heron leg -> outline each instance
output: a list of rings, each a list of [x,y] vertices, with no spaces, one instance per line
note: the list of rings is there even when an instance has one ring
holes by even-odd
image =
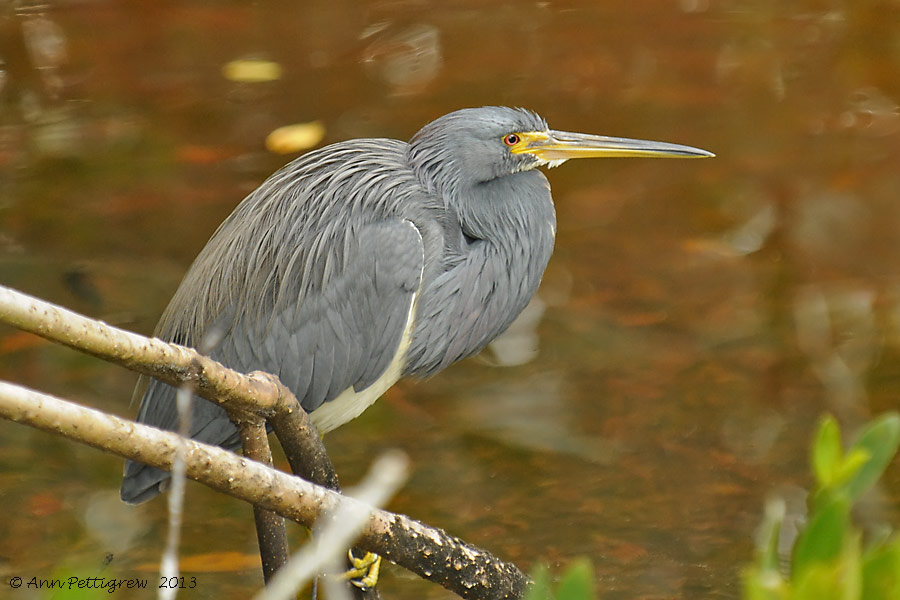
[[[363,590],[374,587],[377,583],[380,572],[381,561],[381,557],[375,553],[368,552],[361,558],[355,557],[351,549],[348,553],[349,560],[353,568],[342,574],[342,577],[346,578],[354,585]]]

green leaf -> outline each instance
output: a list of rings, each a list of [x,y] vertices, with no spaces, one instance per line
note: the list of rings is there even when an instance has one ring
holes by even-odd
[[[863,590],[862,598],[866,600],[895,600],[900,598],[900,538],[895,537],[892,542],[874,547],[865,553],[862,564]]]
[[[844,498],[833,499],[827,506],[816,511],[811,517],[806,527],[795,543],[792,562],[794,574],[798,577],[802,576],[803,572],[821,563],[829,563],[837,559],[843,549],[845,536],[850,526],[849,517],[849,502]]]
[[[779,498],[773,498],[766,501],[764,519],[757,534],[757,566],[762,574],[777,573],[780,565],[779,544],[779,538],[786,510],[784,499]]]
[[[746,570],[743,575],[743,592],[742,596],[743,600],[787,600],[790,596],[790,590],[787,585],[787,583],[778,572],[759,568],[754,566]]]
[[[837,565],[825,564],[817,564],[808,569],[800,576],[795,578],[791,596],[792,600],[843,600],[839,583],[839,570]]]
[[[581,558],[572,562],[564,574],[557,590],[557,600],[593,600],[594,596],[593,573],[592,567],[590,561],[585,558]]]
[[[811,452],[813,467],[818,483],[807,524],[794,544],[790,580],[781,575],[776,562],[779,530],[784,514],[783,503],[769,502],[757,546],[757,561],[743,573],[743,600],[900,600],[900,538],[888,531],[870,538],[870,548],[862,552],[862,534],[851,521],[850,514],[854,502],[877,482],[900,448],[900,414],[893,412],[876,419],[864,427],[856,442],[842,453],[839,427],[833,418],[825,417],[820,422]]]
[[[833,479],[831,483],[832,491],[838,492],[842,490],[846,493],[846,487],[849,481],[856,477],[863,467],[868,463],[872,456],[866,449],[855,447],[850,450],[834,471],[833,475]]]
[[[861,600],[860,535],[855,532],[847,532],[839,554],[832,560],[819,560],[811,564],[795,577],[792,589],[792,600]]]
[[[841,488],[847,494],[850,500],[855,500],[874,485],[891,462],[900,445],[900,414],[893,412],[881,416],[866,427],[851,448],[848,455],[859,449],[868,453],[870,457]]]
[[[550,576],[548,567],[545,565],[538,565],[532,569],[530,576],[534,584],[529,587],[525,595],[524,600],[551,600],[552,596],[550,584]]]
[[[839,427],[835,418],[827,414],[820,422],[813,444],[812,455],[812,462],[818,485],[824,488],[829,486],[833,480],[838,465],[841,461],[842,456],[841,437]]]
[[[851,530],[846,532],[844,538],[844,546],[838,563],[843,574],[840,580],[843,600],[860,600],[862,592],[861,545],[861,533],[848,524]]]

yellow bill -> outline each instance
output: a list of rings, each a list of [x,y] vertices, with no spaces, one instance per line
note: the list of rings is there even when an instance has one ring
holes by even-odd
[[[510,146],[510,152],[517,154],[529,154],[549,163],[556,163],[576,158],[633,157],[689,158],[714,157],[713,153],[693,147],[670,143],[549,130],[517,133],[518,142]]]

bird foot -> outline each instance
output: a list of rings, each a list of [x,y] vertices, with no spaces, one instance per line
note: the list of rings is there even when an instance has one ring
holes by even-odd
[[[381,561],[381,557],[375,553],[368,552],[361,558],[355,557],[351,549],[348,553],[348,555],[352,568],[342,574],[342,577],[347,579],[355,586],[363,590],[374,587],[377,583],[380,572]]]

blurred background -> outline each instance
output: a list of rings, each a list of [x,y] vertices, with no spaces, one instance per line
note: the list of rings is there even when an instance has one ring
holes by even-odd
[[[527,569],[541,560],[556,569],[578,555],[591,558],[602,598],[737,598],[741,566],[750,558],[766,498],[786,497],[790,520],[802,521],[807,486],[809,437],[820,414],[832,411],[848,431],[872,415],[900,405],[900,3],[896,0],[805,2],[691,0],[494,2],[417,0],[327,1],[13,0],[0,5],[0,283],[148,335],[188,266],[222,219],[269,174],[306,148],[364,135],[407,139],[429,120],[459,107],[501,104],[534,108],[555,128],[675,142],[712,150],[718,158],[700,161],[579,160],[549,172],[558,211],[557,247],[538,297],[502,343],[426,382],[402,382],[360,418],[325,438],[344,484],[354,483],[381,449],[400,447],[412,457],[412,478],[388,507],[447,530]],[[0,576],[154,577],[167,526],[165,501],[129,508],[117,500],[122,460],[13,423],[0,423]],[[244,598],[262,584],[250,508],[198,485],[189,483],[181,567],[199,583],[182,597]],[[134,374],[0,326],[0,378],[132,418]],[[896,463],[859,518],[870,527],[900,519],[900,467]],[[386,598],[450,598],[450,593],[390,566],[381,579]]]

